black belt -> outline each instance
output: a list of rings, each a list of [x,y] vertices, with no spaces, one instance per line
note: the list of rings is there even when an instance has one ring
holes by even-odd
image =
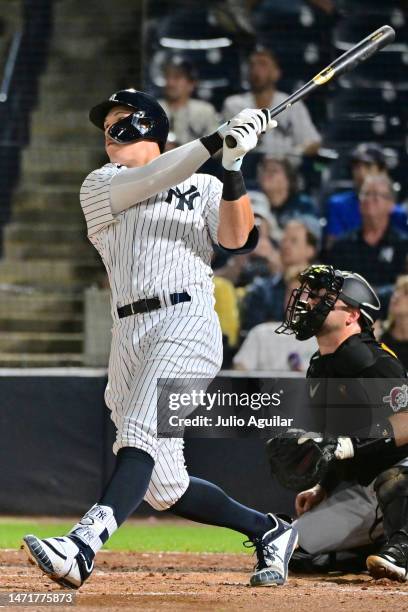
[[[117,308],[117,311],[119,318],[123,318],[132,315],[149,312],[161,308],[161,303],[159,297],[152,297],[154,298],[143,299],[133,303],[122,306]],[[188,302],[191,301],[191,296],[186,292],[181,293],[174,293],[169,295],[172,306],[173,305],[184,302]]]

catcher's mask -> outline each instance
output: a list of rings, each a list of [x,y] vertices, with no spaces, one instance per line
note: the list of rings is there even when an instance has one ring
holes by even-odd
[[[321,328],[330,311],[334,308],[336,301],[340,299],[349,306],[360,310],[359,322],[363,330],[371,330],[381,305],[378,297],[373,289],[363,277],[356,273],[345,271],[335,270],[332,266],[324,265],[311,265],[300,274],[300,286],[292,291],[285,313],[285,318],[281,325],[276,329],[276,333],[294,334],[298,340],[306,340],[315,335]]]
[[[169,129],[169,122],[166,113],[159,103],[151,95],[132,89],[117,91],[110,98],[92,108],[89,115],[91,122],[103,131],[105,117],[111,109],[117,106],[125,106],[134,112],[113,124],[108,130],[108,134],[111,139],[120,144],[126,144],[145,140],[157,142],[162,153],[167,140]]]

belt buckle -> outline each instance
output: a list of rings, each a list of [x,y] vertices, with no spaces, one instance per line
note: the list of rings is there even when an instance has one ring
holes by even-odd
[[[134,304],[133,301],[130,305],[132,315],[136,314],[135,313],[134,308]]]

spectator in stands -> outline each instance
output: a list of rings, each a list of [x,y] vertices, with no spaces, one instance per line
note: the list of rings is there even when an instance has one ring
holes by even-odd
[[[272,370],[286,372],[291,371],[306,372],[311,357],[318,348],[314,337],[302,342],[297,341],[294,335],[279,335],[274,332],[281,322],[268,322],[256,326],[250,330],[240,349],[233,359],[234,369],[247,371],[249,370],[268,371]],[[300,285],[297,281],[296,287]]]
[[[269,321],[281,321],[284,315],[285,308],[291,292],[291,283],[300,271],[304,269],[315,260],[318,249],[318,238],[302,220],[292,220],[287,225],[284,230],[279,250],[281,263],[281,271],[264,278],[258,278],[248,287],[243,302],[243,312],[241,329],[248,331],[256,325]]]
[[[385,173],[366,176],[359,195],[359,201],[362,224],[360,228],[338,239],[328,252],[326,257],[327,261],[337,268],[354,271],[361,274],[377,289],[382,290],[393,285],[397,276],[406,270],[406,257],[408,250],[408,237],[391,225],[391,216],[395,203],[395,196],[392,184],[389,178]]]
[[[220,125],[215,109],[210,103],[192,98],[193,93],[196,87],[198,78],[194,65],[189,60],[179,56],[174,56],[165,64],[164,71],[165,82],[164,93],[164,99],[159,100],[169,118],[170,128],[175,140],[179,145],[213,132]]]
[[[272,229],[272,236],[279,241],[283,229],[288,222],[293,219],[307,219],[310,225],[316,226],[316,232],[320,232],[320,224],[314,203],[309,196],[299,191],[298,184],[298,177],[295,169],[287,159],[278,159],[265,156],[258,166],[258,183],[263,192],[257,195],[259,207],[263,203],[266,211],[266,217]],[[250,197],[254,199],[252,192]]]
[[[223,116],[227,120],[244,108],[271,108],[281,103],[289,95],[276,89],[276,85],[280,78],[281,74],[277,58],[271,50],[258,46],[249,58],[249,77],[250,91],[228,97],[225,101],[223,107]],[[277,128],[264,136],[257,147],[257,151],[265,153],[269,156],[277,157],[311,155],[316,153],[320,145],[321,138],[314,125],[307,109],[303,102],[299,101],[293,107],[279,115]]]
[[[385,324],[385,330],[380,339],[384,343],[393,351],[394,351],[402,362],[405,368],[408,369],[408,275],[404,275],[397,278],[396,286],[390,301],[388,313],[388,319]]]
[[[271,239],[272,230],[268,218],[268,208],[265,204],[263,196],[255,192],[250,192],[251,201],[255,219],[255,223],[258,229],[259,237],[258,243],[256,247],[251,253],[239,255],[233,255],[225,259],[225,254],[219,254],[216,247],[216,258],[213,262],[213,267],[216,276],[227,279],[232,282],[235,287],[245,287],[259,277],[268,277],[272,274],[278,273],[281,269],[281,264],[279,251],[277,243]],[[257,197],[258,195],[262,196],[262,201]],[[273,231],[276,233],[276,226]]]
[[[326,205],[327,214],[327,223],[326,230],[328,247],[332,244],[334,239],[341,235],[356,229],[361,226],[361,218],[358,194],[366,177],[371,175],[388,174],[383,150],[377,143],[361,143],[351,152],[351,170],[354,188],[350,190],[332,194],[329,198]],[[403,231],[408,231],[407,216],[404,207],[399,204],[395,204],[391,216],[391,224]]]

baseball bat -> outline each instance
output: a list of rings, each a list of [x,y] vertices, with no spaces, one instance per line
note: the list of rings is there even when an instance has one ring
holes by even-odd
[[[338,77],[351,70],[360,63],[366,60],[395,39],[395,31],[390,25],[385,25],[375,31],[345,52],[315,76],[308,82],[292,94],[280,104],[270,110],[271,118],[275,117],[283,111],[289,108],[296,102],[309,94],[320,86],[325,84],[334,77]],[[232,135],[226,135],[226,143],[229,148],[234,148],[236,145],[236,140]]]

